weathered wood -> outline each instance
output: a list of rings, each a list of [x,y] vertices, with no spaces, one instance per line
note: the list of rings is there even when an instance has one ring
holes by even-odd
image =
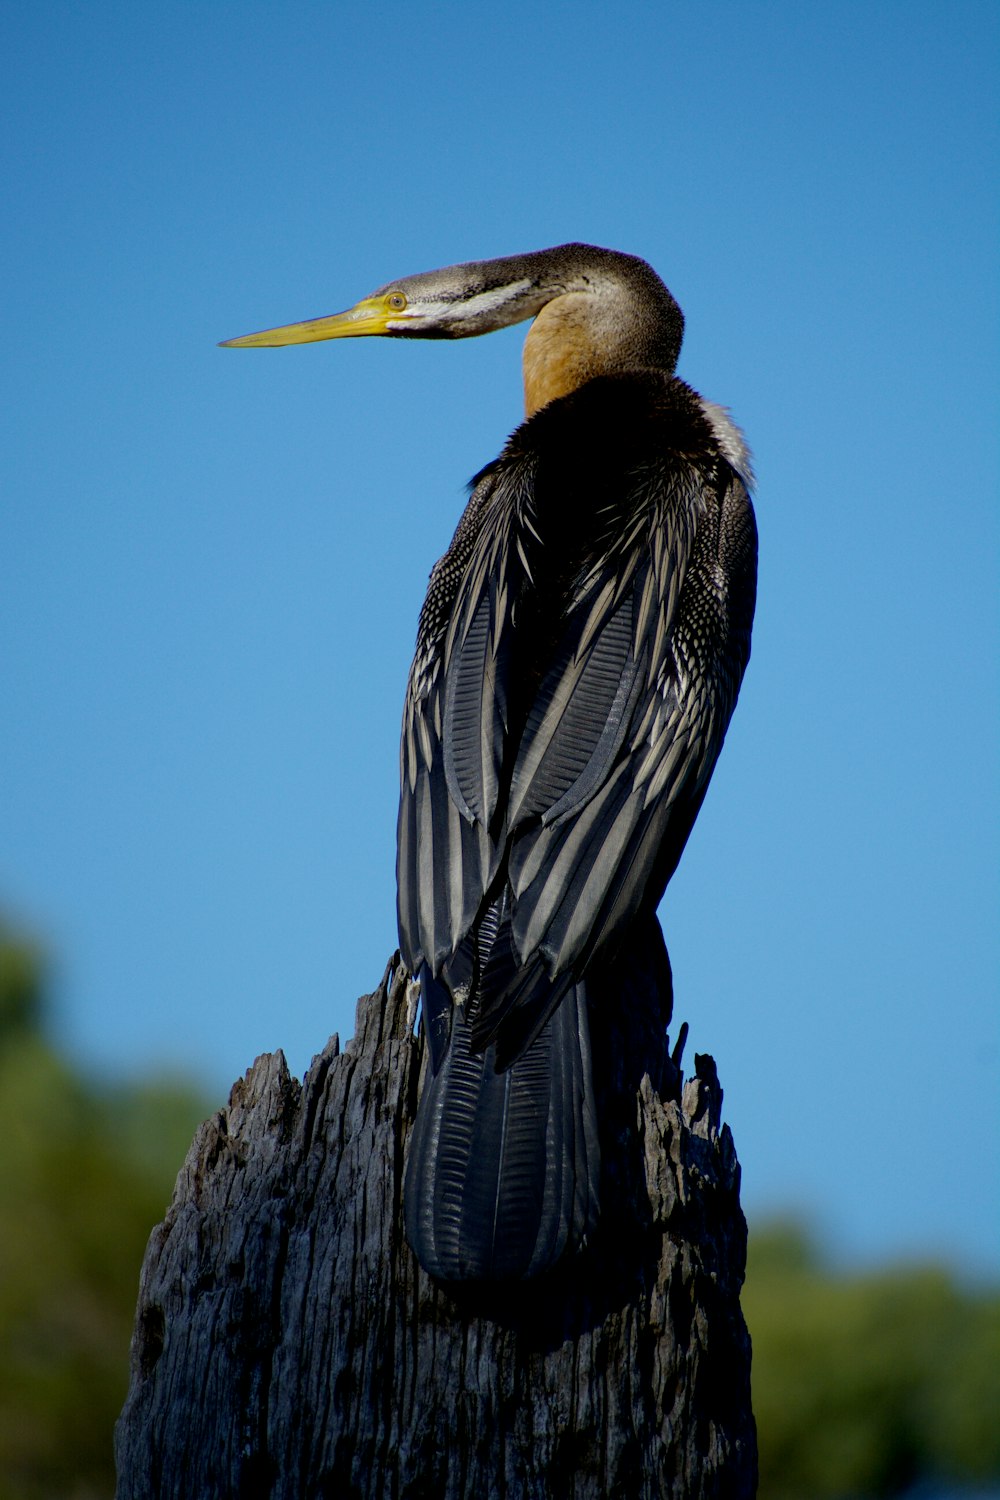
[[[232,1091],[229,1105],[202,1126],[186,1158],[166,1220],[153,1231],[142,1270],[128,1397],[117,1428],[118,1500],[199,1500],[204,1497],[436,1500],[589,1500],[752,1496],[757,1458],[749,1394],[750,1341],[738,1306],[747,1244],[732,1137],[720,1121],[721,1093],[711,1058],[697,1058],[695,1076],[683,1083],[656,1017],[594,1012],[594,1050],[604,1133],[603,1218],[593,1241],[578,1258],[537,1284],[458,1294],[434,1285],[417,1265],[402,1236],[401,1187],[405,1142],[415,1109],[423,1048],[408,1027],[405,979],[390,967],[378,992],[359,1001],[356,1037],[342,1052],[335,1036],[299,1085],[278,1053],[260,1058]]]

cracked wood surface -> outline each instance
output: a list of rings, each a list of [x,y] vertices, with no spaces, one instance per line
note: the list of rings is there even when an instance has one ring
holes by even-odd
[[[127,1398],[117,1429],[118,1500],[312,1500],[382,1500],[607,1500],[753,1496],[757,1457],[749,1389],[750,1343],[738,1304],[747,1242],[733,1138],[720,1122],[721,1092],[711,1058],[697,1057],[695,1075],[683,1081],[656,1016],[595,1011],[592,1023],[604,1160],[602,1220],[583,1254],[536,1283],[460,1294],[435,1285],[418,1267],[402,1235],[401,1187],[405,1143],[415,1110],[423,1046],[408,1030],[406,978],[390,966],[379,990],[358,1002],[356,1037],[342,1051],[335,1035],[299,1084],[279,1052],[260,1058],[231,1091],[229,1104],[201,1126],[186,1157],[166,1218],[151,1234],[141,1274]]]

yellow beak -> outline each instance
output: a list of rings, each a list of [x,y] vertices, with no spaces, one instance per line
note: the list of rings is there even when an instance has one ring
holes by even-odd
[[[401,320],[399,310],[386,306],[386,298],[380,297],[362,300],[349,310],[324,317],[271,329],[221,342],[220,347],[237,348],[272,347],[302,344],[342,337],[386,334],[390,322],[397,323]]]

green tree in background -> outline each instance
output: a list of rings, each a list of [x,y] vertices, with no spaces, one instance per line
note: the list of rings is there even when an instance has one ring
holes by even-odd
[[[1000,1294],[963,1290],[948,1272],[936,1266],[899,1267],[864,1275],[835,1275],[824,1265],[801,1228],[791,1222],[751,1233],[748,1275],[742,1302],[753,1341],[753,1396],[760,1445],[760,1500],[818,1500],[901,1495],[917,1483],[1000,1484]]]
[[[79,1078],[43,1038],[43,967],[39,949],[0,929],[0,1500],[106,1500],[113,1492],[112,1429],[126,1392],[128,1349],[142,1255],[150,1230],[163,1215],[177,1171],[195,1127],[209,1110],[193,1090],[163,1084],[104,1091]]]

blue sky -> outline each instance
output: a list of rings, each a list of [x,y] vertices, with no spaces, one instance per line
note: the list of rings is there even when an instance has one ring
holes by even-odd
[[[710,796],[661,912],[692,1047],[716,1055],[741,1160],[748,1213],[804,1208],[834,1253],[856,1261],[942,1252],[972,1273],[998,1269],[996,553],[997,549],[997,14],[993,4],[527,4],[36,4],[0,17],[4,478],[0,525],[0,909],[51,945],[57,1032],[67,1050],[101,1074],[191,1068],[219,1098],[258,1052],[282,1046],[299,1073],[333,1030],[351,1034],[355,997],[375,987],[395,941],[393,868],[399,711],[426,577],[462,510],[465,482],[520,420],[519,329],[454,345],[365,340],[270,352],[218,351],[216,340],[341,308],[395,275],[581,239],[645,255],[664,277],[688,316],[680,374],[735,413],[757,456],[761,567],[753,662]]]

